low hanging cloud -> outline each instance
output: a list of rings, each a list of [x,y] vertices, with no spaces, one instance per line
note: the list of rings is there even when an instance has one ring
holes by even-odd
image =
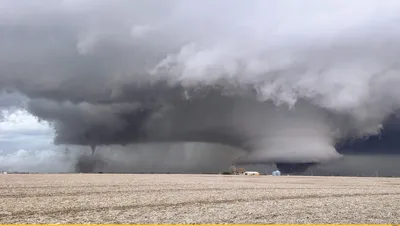
[[[18,93],[28,99],[26,109],[32,114],[51,123],[55,130],[55,143],[73,145],[120,145],[155,142],[206,142],[235,146],[251,153],[243,162],[319,162],[339,157],[334,147],[340,141],[379,133],[386,119],[400,107],[399,84],[400,28],[400,2],[390,0],[383,2],[374,0],[352,1],[324,1],[308,0],[300,2],[290,0],[278,1],[176,0],[166,2],[157,0],[122,1],[90,0],[81,1],[63,0],[39,1],[0,1],[0,89]]]

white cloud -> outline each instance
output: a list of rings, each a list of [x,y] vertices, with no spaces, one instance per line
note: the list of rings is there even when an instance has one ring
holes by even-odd
[[[10,112],[3,110],[2,113],[4,117],[2,121],[0,121],[0,150],[7,151],[13,151],[21,149],[29,150],[38,148],[49,147],[53,145],[52,143],[54,135],[54,131],[48,123],[43,121],[40,122],[36,117],[23,110],[12,111]]]
[[[0,124],[0,131],[2,134],[4,133],[23,134],[30,133],[34,132],[34,134],[49,134],[52,130],[48,123],[43,121],[39,121],[36,117],[24,110],[17,110],[19,111],[11,112],[3,111],[4,116],[5,115],[4,119]]]

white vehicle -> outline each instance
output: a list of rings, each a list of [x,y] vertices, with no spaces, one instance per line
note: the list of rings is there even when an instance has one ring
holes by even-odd
[[[250,171],[246,171],[242,174],[244,175],[253,176],[258,176],[261,174],[258,172]]]

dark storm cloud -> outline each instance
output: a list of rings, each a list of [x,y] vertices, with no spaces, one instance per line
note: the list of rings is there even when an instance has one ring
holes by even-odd
[[[17,93],[10,92],[6,91],[0,91],[0,123],[8,113],[9,114],[10,114],[16,111],[21,108],[25,108],[27,99],[23,96],[22,96]]]
[[[124,1],[55,0],[51,1],[0,1],[0,89],[12,89],[30,98],[27,109],[33,114],[52,123],[56,131],[55,143],[60,144],[99,145],[173,141],[211,142],[239,147],[253,153],[245,161],[251,162],[266,161],[304,162],[329,160],[338,156],[334,147],[338,141],[378,133],[384,120],[400,106],[399,80],[400,32],[400,5],[398,1],[327,1],[323,2],[309,0],[301,3],[292,0],[280,1],[190,1],[176,0],[167,2],[154,0]]]

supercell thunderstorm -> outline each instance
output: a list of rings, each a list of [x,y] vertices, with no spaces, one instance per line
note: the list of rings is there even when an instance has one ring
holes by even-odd
[[[51,123],[56,133],[55,144],[95,146],[164,142],[200,142],[221,144],[243,149],[249,154],[237,161],[244,163],[310,163],[327,161],[340,157],[335,148],[339,142],[379,133],[386,119],[400,109],[400,26],[400,1],[321,1],[229,0],[173,0],[169,1],[153,0],[96,0],[6,1],[0,1],[0,92],[22,95],[27,99],[25,107],[31,114]]]

